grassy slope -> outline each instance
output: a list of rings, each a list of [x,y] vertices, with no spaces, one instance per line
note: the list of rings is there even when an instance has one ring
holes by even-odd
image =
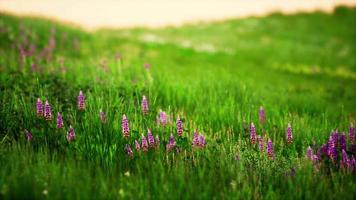
[[[2,14],[0,20],[1,34],[0,57],[1,121],[0,125],[1,145],[0,197],[12,198],[29,196],[33,198],[46,197],[41,193],[47,189],[49,198],[120,198],[171,198],[262,198],[341,198],[354,199],[355,178],[341,174],[323,175],[313,173],[303,158],[306,147],[314,140],[318,145],[326,141],[331,130],[337,128],[345,132],[350,121],[354,121],[356,89],[356,10],[340,8],[331,15],[320,13],[285,16],[276,14],[263,18],[253,18],[162,29],[102,30],[95,33],[87,33],[77,29],[42,19],[20,18]],[[159,109],[165,110],[175,118],[179,114],[184,117],[185,134],[191,141],[193,129],[198,128],[207,136],[208,148],[193,153],[189,150],[179,155],[166,154],[162,145],[161,151],[138,155],[131,161],[123,152],[124,141],[121,136],[120,118],[124,113],[129,117],[133,139],[138,139],[148,126],[156,134],[160,134],[163,144],[167,141],[170,132],[175,132],[174,127],[161,128],[156,126],[154,121]],[[32,42],[41,50],[48,42],[52,27],[56,28],[56,47],[52,61],[38,61],[40,73],[32,73],[28,68],[33,58],[28,59],[23,72],[18,71],[18,51],[11,46],[19,43],[22,26]],[[65,130],[56,130],[53,123],[49,124],[36,118],[33,108],[37,97],[50,100],[55,114],[59,110],[64,114],[66,130],[70,123],[74,126],[78,138],[76,143],[68,145],[64,141]],[[274,162],[269,160],[248,144],[247,122],[257,122],[257,112],[260,104],[266,108],[268,123],[264,126],[257,124],[258,133],[274,141],[277,158]],[[76,95],[81,88],[85,91],[88,106],[85,113],[78,112],[75,107]],[[293,123],[294,141],[293,146],[285,146],[284,131],[289,120]],[[139,106],[142,95],[148,95],[151,111],[149,117],[143,118]],[[24,141],[22,132],[25,128],[34,132],[35,140],[30,144]],[[97,117],[100,107],[107,113],[109,121],[103,126]],[[293,166],[297,166],[297,176],[291,180],[283,175]],[[153,67],[147,72],[142,68],[144,62],[149,62]],[[119,51],[123,57],[121,62],[115,61],[114,56]],[[101,65],[103,58],[107,61],[109,70],[105,71]],[[67,68],[65,74],[60,71],[61,59]],[[243,158],[238,162],[233,159],[237,152]],[[124,175],[129,170],[130,176]]]

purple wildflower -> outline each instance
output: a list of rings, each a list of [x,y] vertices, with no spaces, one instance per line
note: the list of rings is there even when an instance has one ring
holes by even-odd
[[[193,147],[199,147],[199,137],[196,130],[194,132],[193,141],[193,145],[192,143]]]
[[[142,100],[142,104],[141,102],[142,110],[143,114],[146,115],[148,114],[148,101],[145,95],[144,97],[143,95]]]
[[[351,142],[351,144],[354,144],[355,138],[355,129],[353,123],[350,124],[349,133],[349,138]]]
[[[261,106],[259,110],[259,119],[260,123],[263,123],[261,124],[265,123],[266,120],[265,115],[265,111],[263,107]]]
[[[135,147],[136,151],[140,151],[141,148],[139,143],[136,139],[135,142]]]
[[[25,133],[27,141],[31,141],[33,138],[33,136],[31,132],[27,130],[25,130]]]
[[[44,116],[47,121],[50,121],[52,118],[51,107],[47,100],[46,101],[44,105]]]
[[[182,122],[179,116],[178,117],[176,124],[177,128],[177,133],[179,137],[182,137],[183,131],[183,129]]]
[[[342,153],[341,167],[345,169],[349,169],[350,167],[350,160],[345,150],[343,148]]]
[[[327,152],[329,153],[327,153],[330,158],[334,161],[336,161],[337,154],[335,146],[335,142],[336,142],[332,134],[329,138],[328,145],[328,150]]]
[[[141,142],[141,146],[143,150],[144,151],[148,151],[148,143],[146,138],[143,134],[142,137]]]
[[[74,129],[71,125],[67,133],[66,138],[68,143],[69,143],[73,140],[75,140],[75,136],[76,138]]]
[[[38,98],[36,104],[36,112],[37,116],[41,116],[42,118],[43,114],[43,108],[42,103],[40,98]]]
[[[251,123],[250,130],[250,140],[252,144],[255,144],[256,140],[256,129],[254,123]]]
[[[127,120],[125,113],[122,118],[122,129],[123,135],[126,139],[127,138],[129,137],[129,133],[130,129],[129,130],[129,125],[128,118]]]
[[[148,142],[150,147],[154,147],[155,145],[155,141],[150,129],[148,129],[147,132],[147,136]]]
[[[57,119],[56,120],[57,124],[57,128],[59,129],[63,127],[64,123],[63,125],[63,119],[61,113],[58,112],[57,115]]]
[[[166,113],[164,111],[160,110],[159,119],[160,124],[163,126],[165,126],[167,122]]]
[[[78,109],[80,110],[84,110],[85,106],[85,97],[81,89],[77,98]]]
[[[107,120],[106,115],[102,110],[103,109],[100,109],[99,116],[102,123],[106,123]]]
[[[311,161],[313,160],[313,151],[311,147],[309,145],[306,151],[306,158]]]
[[[166,146],[167,151],[171,151],[176,145],[176,144],[173,134],[171,134],[171,137],[170,135],[169,141]]]
[[[291,124],[289,122],[286,130],[286,137],[287,143],[291,144],[293,141],[293,137]]]
[[[356,173],[356,160],[354,156],[352,154],[352,157],[350,163],[350,167],[355,175]]]
[[[133,156],[133,152],[129,144],[126,144],[125,149],[127,154],[131,159]]]
[[[205,147],[206,143],[203,135],[201,134],[199,134],[199,146],[201,147]]]
[[[338,138],[340,147],[341,149],[346,151],[346,138],[345,134],[340,134]]]
[[[273,144],[271,140],[269,139],[268,138],[266,150],[267,154],[267,157],[270,159],[274,159],[274,153]]]
[[[258,147],[260,152],[261,150],[261,153],[264,149],[263,138],[259,135],[257,135]]]

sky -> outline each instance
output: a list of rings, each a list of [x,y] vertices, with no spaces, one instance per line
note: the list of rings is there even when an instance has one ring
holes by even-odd
[[[0,0],[0,11],[8,12],[19,15],[29,15],[42,16],[62,21],[74,23],[84,28],[93,29],[108,27],[113,28],[142,26],[147,27],[178,26],[185,23],[189,23],[201,21],[220,20],[228,18],[252,16],[262,16],[275,11],[279,11],[285,13],[294,13],[300,11],[305,11],[309,12],[319,10],[330,12],[335,6],[340,4],[356,6],[356,0]]]

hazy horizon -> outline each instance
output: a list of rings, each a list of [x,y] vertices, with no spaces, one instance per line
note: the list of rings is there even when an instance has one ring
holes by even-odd
[[[156,27],[181,25],[187,23],[202,21],[221,20],[229,18],[234,18],[252,16],[262,16],[274,12],[279,12],[288,14],[298,12],[310,12],[318,10],[329,12],[338,5],[356,6],[356,1],[352,0],[339,0],[335,1],[325,0],[292,0],[287,3],[282,0],[269,0],[263,1],[253,0],[248,2],[241,0],[231,1],[233,0],[196,0],[193,2],[185,0],[177,2],[172,2],[161,0],[154,0],[150,1],[136,0],[131,1],[125,0],[103,0],[99,1],[93,0],[79,0],[75,1],[65,0],[55,2],[48,0],[0,0],[0,11],[11,13],[16,15],[37,16],[73,23],[87,29],[108,28],[122,28],[142,26],[145,27]]]

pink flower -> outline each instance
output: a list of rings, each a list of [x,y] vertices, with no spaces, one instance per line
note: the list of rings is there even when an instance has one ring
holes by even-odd
[[[77,98],[78,109],[80,110],[84,110],[85,106],[85,97],[81,89]]]
[[[38,98],[36,104],[36,112],[37,116],[42,117],[43,115],[43,108],[42,103],[40,99],[41,98]]]
[[[177,128],[177,133],[179,137],[182,137],[183,131],[183,127],[182,122],[179,116],[178,117],[176,124]]]
[[[52,118],[51,107],[49,103],[47,102],[49,101],[46,101],[44,107],[44,116],[47,121],[50,121]]]
[[[74,129],[71,125],[67,133],[66,138],[68,143],[70,143],[73,139],[74,141],[76,137]]]
[[[142,101],[141,105],[143,114],[146,115],[148,114],[148,101],[145,95],[144,97],[143,95],[142,100]]]
[[[129,125],[128,118],[127,120],[125,113],[122,118],[122,131],[125,138],[128,138],[129,137],[129,133],[130,129],[129,130]]]
[[[57,124],[57,128],[59,129],[63,127],[64,123],[63,125],[63,119],[61,113],[58,112],[57,115],[57,119],[56,120]]]
[[[252,144],[255,144],[256,138],[256,129],[254,123],[251,123],[250,130],[250,140]]]
[[[286,137],[287,143],[291,144],[293,141],[293,137],[291,124],[289,123],[288,122],[288,126],[286,130]]]

